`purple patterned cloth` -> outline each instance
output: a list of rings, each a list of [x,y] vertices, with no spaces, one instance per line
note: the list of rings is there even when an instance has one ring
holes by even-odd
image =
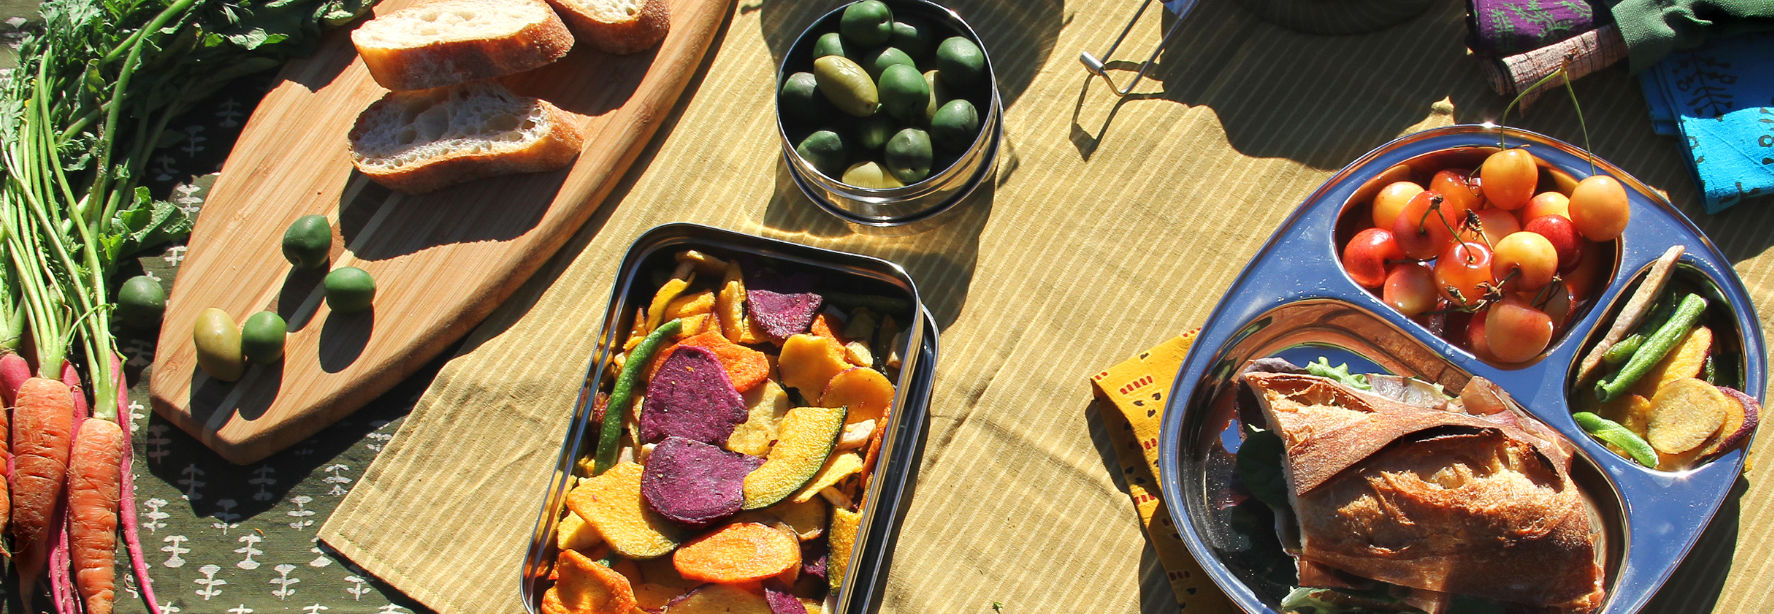
[[[1502,57],[1537,49],[1572,37],[1612,21],[1611,13],[1607,8],[1589,0],[1468,0],[1469,47],[1479,56]]]

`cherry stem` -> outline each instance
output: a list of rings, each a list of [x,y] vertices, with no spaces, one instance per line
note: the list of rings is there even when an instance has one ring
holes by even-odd
[[[1505,108],[1498,126],[1500,148],[1507,149],[1505,130],[1508,114],[1532,92],[1558,79],[1562,79],[1562,83],[1570,96],[1583,135],[1585,153],[1592,175],[1597,172],[1593,150],[1581,108],[1570,79],[1568,69],[1571,58],[1567,57],[1561,63],[1560,67],[1521,91]]]
[[[1475,231],[1479,240],[1485,244],[1487,248],[1495,250],[1495,245],[1490,242],[1484,230],[1482,220],[1475,211],[1468,209],[1464,223],[1465,226]]]

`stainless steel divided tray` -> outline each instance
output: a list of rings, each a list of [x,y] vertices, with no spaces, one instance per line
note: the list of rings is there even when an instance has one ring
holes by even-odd
[[[1667,247],[1679,243],[1687,246],[1676,275],[1700,287],[1723,311],[1712,322],[1724,350],[1735,355],[1737,384],[1760,402],[1767,384],[1763,336],[1749,299],[1729,260],[1683,215],[1645,185],[1607,162],[1595,159],[1595,172],[1610,174],[1625,184],[1633,217],[1617,247],[1618,262],[1607,270],[1608,285],[1537,360],[1523,365],[1499,366],[1484,362],[1388,307],[1345,275],[1339,261],[1336,226],[1357,193],[1409,161],[1450,152],[1479,157],[1498,146],[1497,127],[1462,125],[1431,130],[1398,139],[1354,161],[1319,188],[1286,220],[1238,278],[1206,322],[1170,393],[1160,441],[1161,487],[1169,512],[1194,556],[1232,600],[1247,612],[1273,612],[1293,581],[1293,565],[1267,526],[1254,526],[1234,472],[1233,455],[1241,442],[1239,415],[1231,402],[1236,371],[1248,360],[1277,355],[1301,364],[1318,356],[1349,363],[1353,371],[1390,372],[1422,378],[1458,390],[1474,375],[1494,380],[1577,449],[1573,473],[1603,518],[1607,554],[1606,597],[1601,613],[1635,612],[1643,608],[1697,541],[1742,471],[1746,444],[1706,464],[1678,472],[1651,470],[1614,454],[1576,425],[1567,396],[1570,375],[1583,350],[1604,331],[1632,284]],[[1513,128],[1507,132],[1511,146],[1528,146],[1547,171],[1572,180],[1591,175],[1591,159],[1576,146]]]

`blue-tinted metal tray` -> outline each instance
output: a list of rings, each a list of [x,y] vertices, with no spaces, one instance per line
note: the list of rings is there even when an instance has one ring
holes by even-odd
[[[1496,126],[1458,125],[1408,135],[1362,156],[1332,177],[1291,214],[1233,284],[1205,324],[1170,393],[1160,439],[1161,490],[1171,516],[1191,552],[1222,590],[1246,612],[1275,612],[1294,581],[1293,561],[1283,553],[1261,505],[1247,496],[1234,475],[1233,458],[1241,439],[1233,375],[1248,360],[1277,355],[1301,364],[1319,356],[1350,364],[1353,370],[1411,375],[1458,390],[1474,375],[1493,380],[1576,448],[1573,475],[1604,520],[1607,598],[1600,612],[1623,613],[1641,610],[1691,549],[1741,474],[1748,442],[1703,465],[1676,472],[1647,469],[1608,450],[1575,424],[1566,392],[1576,363],[1629,296],[1628,289],[1671,244],[1686,245],[1675,276],[1710,296],[1709,325],[1727,358],[1735,359],[1734,382],[1759,401],[1765,400],[1766,374],[1764,339],[1749,298],[1730,263],[1692,222],[1646,185],[1605,161],[1594,160],[1595,172],[1613,175],[1627,188],[1633,217],[1617,246],[1618,262],[1606,272],[1608,284],[1538,359],[1520,366],[1498,366],[1486,363],[1394,311],[1350,279],[1339,265],[1338,220],[1404,165],[1447,154],[1479,159],[1499,146]],[[1570,182],[1592,174],[1590,157],[1573,145],[1530,132],[1509,129],[1510,146],[1528,146],[1551,176]]]

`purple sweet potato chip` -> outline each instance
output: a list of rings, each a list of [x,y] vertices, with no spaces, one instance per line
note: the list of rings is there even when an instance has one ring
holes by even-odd
[[[795,334],[806,333],[823,302],[823,297],[815,293],[779,293],[771,290],[747,288],[747,316],[758,323],[764,332],[777,341],[782,341]]]
[[[647,459],[641,481],[641,494],[649,506],[662,517],[690,526],[700,527],[739,512],[744,500],[743,485],[745,476],[762,464],[763,458],[734,453],[706,443],[675,436],[668,436],[655,447]]]
[[[778,580],[772,580],[763,585],[765,599],[770,609],[773,614],[807,614],[807,610],[797,597],[790,592],[788,588]]]
[[[672,350],[649,383],[639,419],[641,442],[654,443],[673,435],[706,443],[717,444],[725,442],[736,426],[746,421],[747,413],[743,397],[736,391],[723,367],[712,351],[700,347],[680,346]]]
[[[826,535],[822,533],[818,538],[801,542],[802,566],[801,573],[819,578],[824,581],[828,579],[827,571],[829,554],[829,545]]]

